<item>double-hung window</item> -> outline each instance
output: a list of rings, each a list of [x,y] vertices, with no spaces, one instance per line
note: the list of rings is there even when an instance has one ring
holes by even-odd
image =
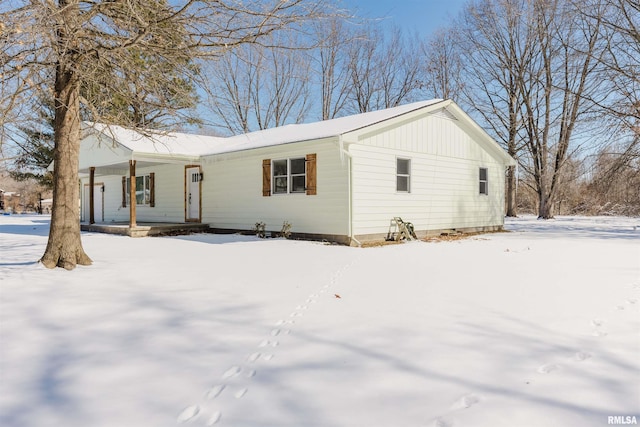
[[[273,174],[272,178],[273,188],[273,194],[305,193],[306,189],[306,162],[304,157],[300,158],[294,158],[277,160],[273,160],[272,167]]]
[[[479,194],[484,195],[488,195],[488,169],[486,168],[481,167],[480,169],[479,167]]]
[[[410,159],[396,158],[396,192],[410,192]]]

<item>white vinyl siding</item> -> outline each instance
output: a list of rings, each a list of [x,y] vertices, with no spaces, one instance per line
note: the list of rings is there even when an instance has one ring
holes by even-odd
[[[215,228],[252,230],[257,222],[265,222],[267,231],[279,231],[284,221],[291,223],[291,232],[298,233],[331,234],[344,236],[348,234],[348,190],[347,157],[341,157],[336,139],[288,144],[215,156],[204,157],[202,165],[205,178],[202,197],[203,209],[202,222],[208,223]],[[262,166],[264,159],[304,159],[308,153],[317,153],[317,195],[307,196],[304,191],[290,194],[286,196],[275,194],[264,198],[262,190]],[[231,187],[243,191],[228,191]],[[270,178],[274,181],[274,173],[272,169]],[[274,182],[270,184],[273,191]]]
[[[456,228],[466,228],[503,225],[504,167],[501,162],[485,151],[457,121],[436,115],[425,116],[418,120],[384,128],[361,137],[358,144],[349,145],[349,150],[353,157],[353,234],[358,235],[387,233],[391,218],[398,216],[413,223],[416,230],[434,230]],[[411,193],[397,192],[397,158],[411,158]],[[494,187],[488,197],[478,197],[478,171],[480,167],[487,168],[488,178]]]

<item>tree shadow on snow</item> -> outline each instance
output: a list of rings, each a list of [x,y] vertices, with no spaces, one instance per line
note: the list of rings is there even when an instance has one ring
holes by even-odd
[[[20,366],[8,366],[4,359],[2,369],[20,371],[19,389],[12,390],[17,399],[7,399],[0,412],[0,426],[29,427],[36,425],[58,425],[73,426],[98,425],[174,425],[178,413],[190,399],[198,399],[204,390],[190,382],[195,378],[208,378],[210,383],[219,378],[220,372],[210,372],[211,361],[233,352],[238,349],[235,343],[226,342],[234,328],[256,328],[251,319],[258,307],[241,303],[219,306],[213,316],[210,308],[202,306],[194,307],[188,299],[180,300],[169,293],[158,295],[133,290],[129,293],[114,295],[95,295],[96,299],[111,300],[109,304],[96,304],[95,310],[80,311],[76,321],[72,320],[76,311],[61,313],[59,308],[49,311],[46,306],[20,314],[25,323],[20,331],[3,332],[3,346],[21,345],[27,361],[23,373]],[[120,413],[124,399],[135,400],[127,403],[139,409]],[[140,422],[126,417],[139,414],[154,417]],[[194,395],[186,396],[179,391],[187,389]],[[97,420],[98,414],[114,416]],[[12,383],[3,384],[3,391]],[[141,380],[154,382],[145,385]]]

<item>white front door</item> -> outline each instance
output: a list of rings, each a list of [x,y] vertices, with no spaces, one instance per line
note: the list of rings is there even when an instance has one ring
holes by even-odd
[[[94,185],[94,218],[95,222],[104,222],[103,209],[103,199],[102,184]],[[84,185],[84,196],[83,217],[82,219],[85,223],[90,221],[90,189],[89,185]]]
[[[186,194],[185,193],[186,203],[186,221],[200,221],[200,167],[188,167],[186,170],[186,184],[185,188]]]

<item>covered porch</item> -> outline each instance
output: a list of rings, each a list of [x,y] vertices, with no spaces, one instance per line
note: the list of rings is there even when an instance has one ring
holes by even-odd
[[[201,225],[202,211],[201,207],[202,173],[197,154],[174,152],[176,142],[160,135],[150,136],[114,127],[107,130],[89,129],[81,143],[79,167],[81,209],[80,216],[82,230],[124,235],[136,237],[167,234],[180,234],[209,229],[208,225]]]

